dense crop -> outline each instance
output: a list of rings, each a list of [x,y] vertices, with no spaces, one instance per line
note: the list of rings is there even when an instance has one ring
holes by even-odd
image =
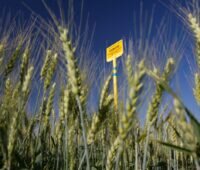
[[[177,62],[175,56],[168,57],[163,70],[155,66],[152,68],[143,56],[134,66],[132,61],[135,56],[131,53],[125,54],[125,64],[124,68],[127,94],[125,100],[120,99],[118,111],[114,109],[112,86],[112,76],[108,75],[100,88],[100,93],[97,98],[98,104],[95,113],[89,114],[90,108],[93,103],[88,100],[91,86],[86,82],[90,79],[86,76],[92,71],[82,71],[79,56],[83,56],[84,50],[79,48],[78,37],[74,36],[70,22],[67,26],[53,18],[54,23],[50,24],[45,23],[42,19],[37,21],[43,25],[38,29],[30,25],[13,35],[9,32],[0,35],[0,107],[0,168],[9,170],[16,169],[104,169],[143,169],[200,169],[200,122],[195,118],[193,113],[185,106],[182,100],[170,85],[171,78],[176,70]],[[186,21],[193,35],[195,43],[195,60],[197,64],[197,70],[194,74],[193,94],[199,106],[200,103],[200,21],[197,12],[183,11],[187,16]],[[146,112],[146,119],[144,123],[139,122],[138,110],[145,107],[143,103],[147,103],[146,109],[141,110]],[[166,105],[162,100],[167,93],[174,101]],[[154,88],[148,89],[148,82],[153,81]],[[35,32],[39,32],[37,37],[33,36]],[[146,99],[144,95],[150,95]],[[39,40],[40,45],[36,46]]]

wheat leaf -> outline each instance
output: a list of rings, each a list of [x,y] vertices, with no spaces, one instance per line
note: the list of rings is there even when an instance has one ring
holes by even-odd
[[[175,145],[165,142],[159,141],[160,140],[155,140],[156,142],[161,144],[172,149],[183,152],[190,153],[190,155],[193,151],[189,149],[185,148]]]

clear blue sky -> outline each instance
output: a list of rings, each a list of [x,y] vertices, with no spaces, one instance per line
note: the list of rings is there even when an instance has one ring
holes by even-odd
[[[98,58],[100,65],[105,63],[105,59],[100,58],[105,54],[105,48],[109,45],[118,40],[122,38],[127,39],[133,35],[137,26],[133,24],[139,24],[139,14],[141,11],[141,0],[85,0],[83,8],[83,26],[87,16],[89,21],[89,32],[92,32],[95,26],[95,30],[93,40],[93,50],[96,54],[100,54]],[[23,5],[23,3],[30,7],[34,12],[42,16],[43,18],[48,19],[49,17],[48,13],[43,4],[41,0],[0,0],[0,11],[6,10],[10,12],[12,17],[16,17],[16,13],[20,13],[19,17],[22,16],[26,21],[29,17],[31,12]],[[193,96],[191,94],[191,86],[192,75],[186,62],[186,59],[184,59],[180,64],[177,77],[179,77],[180,93],[184,100],[184,102],[195,114],[200,119],[200,113],[199,108],[195,103]],[[174,13],[162,4],[161,4],[159,0],[143,0],[143,4],[142,8],[145,15],[145,11],[149,11],[146,15],[150,15],[154,5],[156,6],[154,10],[154,28],[161,23],[163,16],[169,18],[170,23],[172,27],[171,30],[167,30],[173,32],[173,25],[176,30],[183,26],[179,19],[178,19]],[[75,17],[78,21],[80,16],[81,0],[74,0],[75,12]],[[46,0],[49,7],[56,13],[58,13],[58,8],[56,0]],[[67,15],[67,0],[61,0],[63,5],[62,6]],[[184,54],[192,57],[192,53],[190,51]],[[156,28],[152,33],[151,37],[154,37],[154,34],[156,34]],[[136,22],[134,23],[134,16]],[[174,37],[174,34],[170,35]],[[169,39],[170,42],[170,36]]]
[[[84,6],[83,15],[85,19],[88,15],[89,21],[89,26],[91,31],[95,26],[95,32],[93,44],[96,52],[102,51],[102,47],[111,44],[122,37],[126,37],[130,35],[130,34],[134,29],[133,17],[136,12],[137,15],[140,11],[141,5],[141,0],[84,0]],[[28,6],[36,13],[47,19],[48,19],[49,15],[42,2],[42,0],[1,0],[0,5],[0,9],[6,9],[6,11],[10,11],[13,17],[18,11],[26,20],[30,15],[30,11],[22,4],[26,4]],[[156,5],[155,16],[154,14],[155,20],[159,21],[163,15],[166,15],[167,11],[165,7],[159,3],[159,0],[143,0],[143,6],[144,10],[152,11],[153,5]],[[49,7],[58,14],[58,6],[57,0],[46,0]],[[76,18],[79,18],[80,14],[80,9],[82,0],[74,0],[75,14]],[[67,6],[68,0],[62,0],[63,8],[67,15]]]

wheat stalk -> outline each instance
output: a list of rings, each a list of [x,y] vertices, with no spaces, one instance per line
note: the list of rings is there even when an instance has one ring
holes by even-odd
[[[129,85],[129,98],[127,104],[127,114],[124,114],[122,117],[121,126],[120,124],[119,131],[119,135],[115,140],[113,144],[108,152],[106,167],[107,170],[108,170],[112,169],[113,165],[113,162],[116,156],[118,148],[122,145],[123,141],[125,140],[132,125],[132,123],[134,119],[134,114],[136,114],[136,106],[138,98],[138,94],[140,91],[143,85],[141,82],[141,81],[144,76],[145,72],[144,65],[144,61],[141,61],[138,66],[138,69],[133,76],[133,81],[130,81],[132,84]],[[129,71],[131,70],[126,70]]]

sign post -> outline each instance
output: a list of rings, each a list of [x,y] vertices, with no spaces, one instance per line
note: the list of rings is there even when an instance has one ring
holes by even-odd
[[[117,60],[115,59],[113,59],[113,85],[114,97],[114,101],[115,111],[117,111],[118,107],[118,93],[117,78]]]
[[[108,62],[112,61],[113,63],[113,72],[112,70],[113,76],[113,84],[114,100],[114,106],[116,113],[118,109],[118,95],[117,78],[117,58],[121,56],[123,53],[123,40],[120,40],[118,41],[112,45],[107,48],[106,51],[106,61]]]

